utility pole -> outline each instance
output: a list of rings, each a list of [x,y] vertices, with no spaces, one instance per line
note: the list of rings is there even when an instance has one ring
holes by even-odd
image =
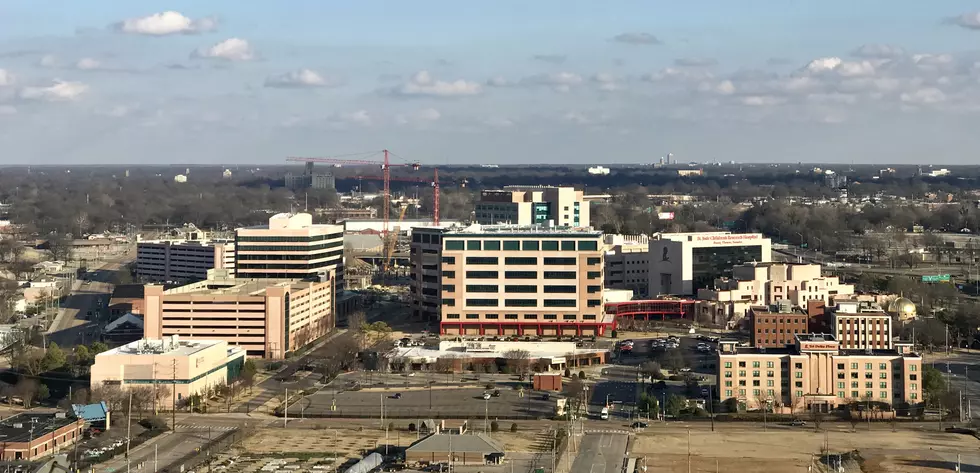
[[[688,453],[687,451],[688,463],[688,473],[691,473],[692,469],[691,441],[690,432],[690,428],[688,428],[687,433],[687,447]]]
[[[127,428],[126,451],[126,461],[127,473],[130,473],[131,463],[130,451],[131,439],[131,425],[132,405],[133,393],[130,389],[129,396],[128,404],[127,421]]]
[[[154,443],[154,473],[158,473],[158,444]]]
[[[284,416],[284,428],[288,427],[287,426],[288,420],[288,388],[284,388],[284,406],[283,410]]]
[[[176,385],[177,361],[175,358],[173,361],[173,368],[172,391],[172,431],[176,433],[176,398],[177,400]]]
[[[964,423],[964,420],[963,399],[962,390],[960,390],[959,393],[959,411],[960,423]]]

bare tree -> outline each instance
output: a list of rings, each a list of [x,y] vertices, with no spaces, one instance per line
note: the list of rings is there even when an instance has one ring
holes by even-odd
[[[504,353],[504,357],[510,370],[515,373],[521,375],[527,374],[530,370],[530,352],[526,350],[521,350],[510,350]]]

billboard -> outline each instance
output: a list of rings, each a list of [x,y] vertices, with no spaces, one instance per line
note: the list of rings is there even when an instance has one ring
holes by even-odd
[[[673,220],[675,216],[674,212],[661,212],[659,213],[658,214],[658,219],[663,220]]]

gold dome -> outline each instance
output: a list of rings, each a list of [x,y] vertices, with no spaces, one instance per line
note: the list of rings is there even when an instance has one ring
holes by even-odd
[[[916,317],[917,311],[915,304],[907,298],[903,297],[900,297],[893,300],[888,307],[889,312],[898,315],[900,320],[904,320]]]

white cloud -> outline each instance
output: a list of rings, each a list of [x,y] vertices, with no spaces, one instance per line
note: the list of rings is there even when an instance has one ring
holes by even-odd
[[[678,66],[685,67],[703,67],[714,66],[718,64],[717,60],[713,58],[699,57],[691,57],[687,58],[681,58],[675,59],[674,64]]]
[[[254,52],[249,44],[246,40],[239,38],[230,38],[207,48],[201,48],[192,53],[192,57],[200,58],[217,59],[231,61],[248,61],[254,59]]]
[[[584,79],[580,75],[569,72],[556,72],[558,73],[540,74],[525,77],[521,80],[521,84],[534,86],[532,85],[549,86],[559,92],[568,92],[572,87],[583,83]]]
[[[267,87],[280,88],[308,88],[331,87],[341,85],[342,81],[336,78],[326,78],[320,74],[309,69],[302,69],[285,73],[267,78],[264,85]]]
[[[27,100],[35,100],[51,102],[62,101],[70,101],[75,100],[88,91],[89,87],[83,83],[57,80],[50,86],[44,87],[26,87],[20,90],[20,98]]]
[[[372,124],[373,120],[369,113],[365,110],[359,110],[351,112],[342,114],[339,117],[344,121],[364,126],[368,126]]]
[[[814,59],[803,68],[806,72],[818,73],[833,70],[843,62],[839,57],[825,57],[823,58]]]
[[[419,111],[413,115],[418,121],[435,121],[440,119],[442,115],[439,111],[433,108],[428,108]]]
[[[900,100],[905,103],[912,104],[924,105],[940,103],[946,101],[946,94],[937,88],[924,88],[911,92],[901,93]]]
[[[696,69],[678,68],[667,67],[658,72],[649,74],[642,76],[643,80],[652,82],[671,81],[694,81],[698,82],[704,80],[710,79],[714,77],[712,73]]]
[[[211,31],[217,27],[217,22],[212,18],[205,18],[193,20],[176,11],[167,11],[147,16],[127,19],[113,25],[114,29],[123,33],[156,36],[161,36],[179,34],[193,34]]]
[[[12,86],[15,82],[15,78],[13,74],[4,69],[0,69],[0,86]]]
[[[969,29],[980,30],[980,11],[975,11],[962,14],[955,17],[949,18],[946,19],[946,23]]]
[[[698,89],[703,92],[715,93],[721,95],[730,95],[735,94],[736,88],[733,82],[729,80],[724,80],[717,83],[714,83],[706,81],[699,84]]]
[[[808,95],[806,98],[808,102],[819,104],[854,104],[857,100],[856,96],[849,94],[838,93],[817,93]]]
[[[17,109],[13,106],[7,105],[0,105],[0,116],[5,115],[13,115],[17,113]]]
[[[663,43],[657,37],[649,33],[641,32],[629,32],[620,34],[614,37],[613,41],[627,44],[638,45],[658,45]]]
[[[844,77],[867,76],[874,75],[876,70],[874,64],[866,60],[854,62],[841,60],[839,57],[825,57],[814,59],[803,68],[803,72],[813,74],[818,74],[834,72]]]
[[[871,43],[860,46],[851,53],[854,57],[873,59],[881,59],[894,58],[902,56],[905,54],[905,49],[895,45]]]
[[[752,96],[739,97],[738,101],[744,105],[761,107],[779,105],[786,102],[785,98],[768,95],[754,95]]]
[[[504,87],[514,85],[514,83],[505,78],[500,76],[497,76],[487,80],[487,85],[493,87]]]
[[[38,65],[42,67],[51,68],[58,66],[59,62],[56,56],[50,54],[46,54],[39,59]]]
[[[599,90],[611,92],[612,91],[616,91],[622,89],[621,79],[613,74],[607,73],[598,73],[593,76],[591,80],[599,85]]]
[[[418,72],[411,77],[409,81],[390,90],[392,94],[406,96],[423,96],[452,97],[478,95],[482,92],[482,88],[480,84],[475,82],[460,79],[453,81],[444,81],[435,79],[428,71],[423,70]]]
[[[75,63],[75,68],[81,70],[94,70],[102,68],[101,62],[95,59],[91,58],[82,58]]]
[[[438,121],[442,116],[440,112],[433,108],[426,108],[407,115],[403,114],[396,116],[396,122],[401,125],[415,124],[419,125]]]
[[[933,69],[952,64],[954,60],[953,56],[949,54],[913,54],[911,57],[913,63],[921,68],[928,69]]]

